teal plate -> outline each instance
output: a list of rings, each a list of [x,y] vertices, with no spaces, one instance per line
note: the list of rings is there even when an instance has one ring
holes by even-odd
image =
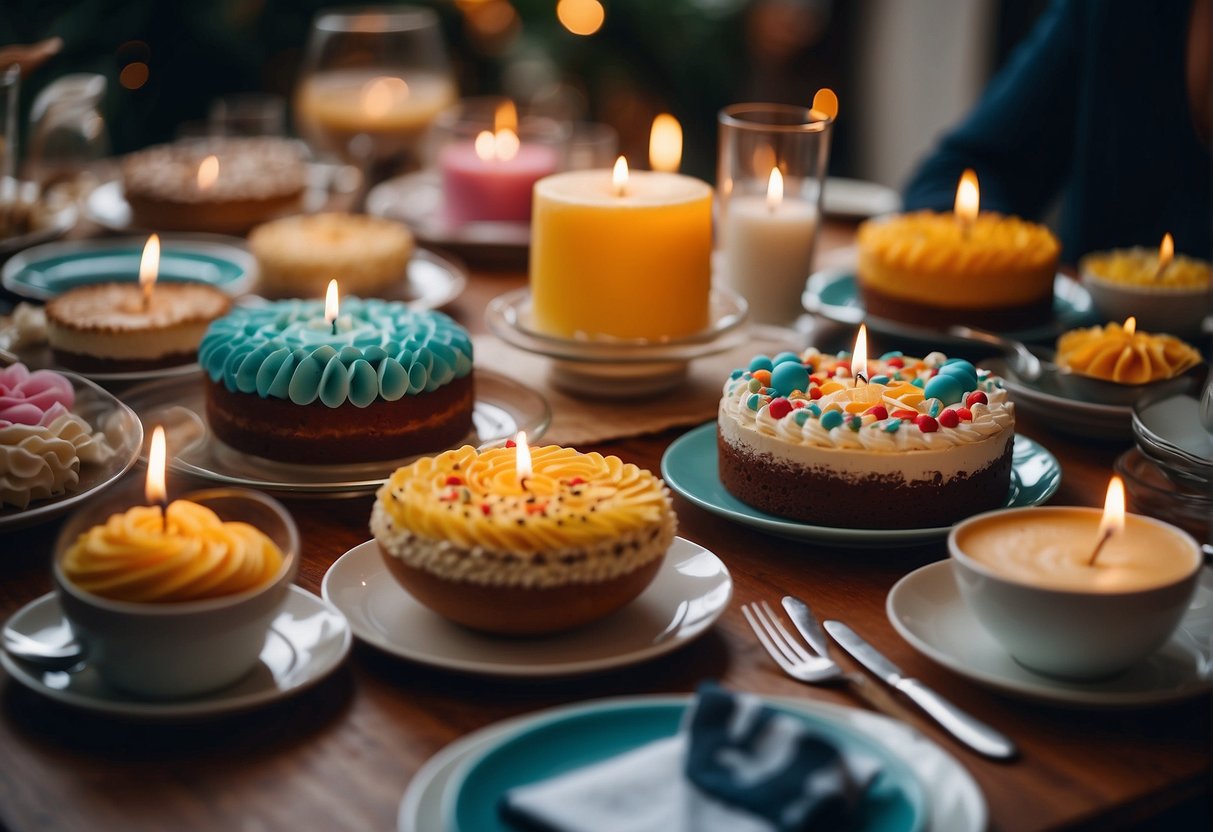
[[[2,274],[3,287],[17,296],[44,301],[75,287],[92,283],[137,281],[141,256],[147,237],[129,238],[71,241],[45,244],[20,252],[5,263]],[[241,239],[217,235],[163,235],[158,280],[200,282],[210,284],[232,296],[244,294],[251,289],[257,274],[256,262]]]
[[[734,521],[784,538],[847,547],[880,547],[915,545],[945,539],[951,527],[939,527],[912,529],[854,529],[813,525],[784,519],[757,510],[740,501],[725,489],[718,476],[716,422],[710,422],[693,429],[670,444],[663,457],[661,467],[663,479],[672,490],[708,511]],[[1061,468],[1055,457],[1041,445],[1021,435],[1015,435],[1013,448],[1011,485],[1005,507],[1025,507],[1043,504],[1056,492],[1061,480]]]
[[[953,345],[972,345],[973,341],[929,328],[916,326],[868,315],[860,298],[855,273],[848,270],[829,270],[811,276],[802,302],[808,311],[839,323],[854,325],[865,323],[872,331],[901,339],[929,343],[935,348]],[[1003,332],[1006,337],[1025,342],[1051,341],[1065,331],[1099,322],[1089,294],[1080,283],[1067,276],[1059,274],[1055,277],[1053,318],[1045,324],[1027,329]]]
[[[602,702],[555,714],[508,735],[464,763],[445,792],[444,827],[455,832],[510,832],[517,829],[501,820],[497,809],[504,794],[512,788],[545,779],[621,754],[678,732],[689,699],[670,702]],[[858,832],[916,832],[924,827],[927,811],[925,789],[904,761],[865,734],[819,715],[772,705],[802,722],[846,753],[865,753],[878,759],[884,766],[862,803]]]

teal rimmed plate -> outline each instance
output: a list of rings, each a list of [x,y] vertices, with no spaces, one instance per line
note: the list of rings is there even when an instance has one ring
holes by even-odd
[[[672,490],[709,512],[780,537],[844,547],[872,547],[922,544],[946,538],[950,527],[906,529],[854,529],[813,525],[785,519],[759,511],[743,503],[726,490],[720,481],[718,471],[715,421],[693,429],[676,440],[667,448],[661,463],[662,476]],[[1023,507],[1043,504],[1056,492],[1061,480],[1061,467],[1055,457],[1044,447],[1027,437],[1015,435],[1010,490],[1004,507]]]
[[[6,262],[0,277],[4,288],[21,297],[44,301],[75,287],[92,283],[137,280],[142,252],[147,236],[98,240],[84,240],[49,243],[31,248],[17,254]],[[253,287],[257,274],[256,262],[243,241],[238,238],[203,234],[169,234],[161,237],[161,255],[157,279],[165,281],[189,281],[207,283],[232,296],[244,295]]]
[[[571,709],[562,709],[526,725],[467,759],[454,776],[444,796],[444,828],[460,832],[511,832],[498,813],[498,805],[507,790],[554,776],[622,754],[651,742],[677,734],[690,698],[677,700],[659,699],[652,701],[602,701]],[[926,788],[914,775],[909,764],[872,737],[840,721],[806,711],[772,705],[799,720],[845,753],[861,753],[877,758],[883,767],[861,805],[858,832],[916,832],[924,827],[928,813]]]

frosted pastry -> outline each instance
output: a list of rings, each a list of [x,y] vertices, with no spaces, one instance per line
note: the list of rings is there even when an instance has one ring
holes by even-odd
[[[1130,318],[1124,326],[1115,322],[1106,325],[1074,330],[1063,334],[1057,342],[1056,363],[1064,369],[1083,375],[1127,385],[1135,385],[1172,378],[1204,360],[1197,350],[1174,336],[1136,331],[1134,319]]]

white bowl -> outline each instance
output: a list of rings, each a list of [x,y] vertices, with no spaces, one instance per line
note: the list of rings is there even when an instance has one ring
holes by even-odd
[[[1188,560],[1191,566],[1180,578],[1142,589],[1076,591],[1034,584],[1004,574],[970,556],[961,546],[967,532],[984,523],[1031,523],[1035,517],[1067,511],[1094,516],[1093,532],[1102,510],[1071,507],[1047,507],[999,510],[975,516],[953,527],[948,536],[948,547],[960,594],[983,626],[1022,666],[1052,676],[1080,680],[1104,678],[1123,672],[1151,654],[1169,638],[1187,608],[1198,581],[1201,559],[1198,546],[1188,533],[1153,518],[1128,514],[1129,529],[1138,522],[1163,527],[1175,540],[1175,557]],[[1008,546],[1016,545],[1009,537]]]
[[[1203,321],[1213,310],[1213,286],[1187,286],[1138,284],[1112,280],[1093,273],[1088,266],[1089,258],[1083,258],[1079,265],[1081,283],[1086,288],[1097,311],[1108,320],[1122,321],[1131,316],[1136,317],[1139,330],[1190,336],[1200,333]],[[1105,253],[1089,257],[1103,257]]]
[[[252,524],[272,539],[283,552],[284,562],[272,581],[245,592],[206,600],[179,602],[131,602],[109,599],[76,587],[62,572],[60,562],[63,553],[82,531],[135,503],[128,494],[125,500],[112,499],[79,513],[66,523],[56,545],[54,580],[65,616],[87,652],[87,660],[110,685],[150,698],[163,699],[193,697],[231,684],[250,672],[257,663],[271,623],[281,607],[298,568],[299,542],[296,528],[288,512],[277,501],[257,492],[235,489],[214,489],[190,494],[185,497],[213,509],[224,521],[239,520]]]

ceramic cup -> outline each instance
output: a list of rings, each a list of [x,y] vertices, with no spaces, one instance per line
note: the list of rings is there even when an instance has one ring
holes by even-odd
[[[135,694],[156,699],[185,698],[216,690],[237,681],[256,666],[271,623],[281,607],[298,568],[299,538],[293,519],[280,503],[259,492],[230,488],[195,492],[183,497],[211,509],[224,521],[244,521],[263,531],[281,550],[285,560],[272,581],[242,593],[205,600],[181,602],[131,602],[109,599],[81,589],[64,576],[60,562],[65,551],[83,531],[139,502],[128,492],[78,513],[64,525],[55,547],[54,579],[61,606],[75,635],[85,648],[88,662],[109,684]]]
[[[1174,561],[1173,577],[1157,582],[1142,581],[1140,588],[1100,588],[1095,580],[1085,588],[1060,588],[1013,576],[1006,570],[975,558],[966,549],[980,532],[996,531],[1010,552],[1021,544],[1025,528],[1059,519],[1075,521],[1094,545],[1102,510],[1073,507],[1003,509],[978,515],[955,525],[948,535],[948,547],[960,595],[980,622],[1017,662],[1034,671],[1066,679],[1087,680],[1110,677],[1131,667],[1165,643],[1186,611],[1198,581],[1201,559],[1197,544],[1186,532],[1155,519],[1131,514],[1126,517],[1126,536],[1153,528],[1165,542],[1165,558]]]

